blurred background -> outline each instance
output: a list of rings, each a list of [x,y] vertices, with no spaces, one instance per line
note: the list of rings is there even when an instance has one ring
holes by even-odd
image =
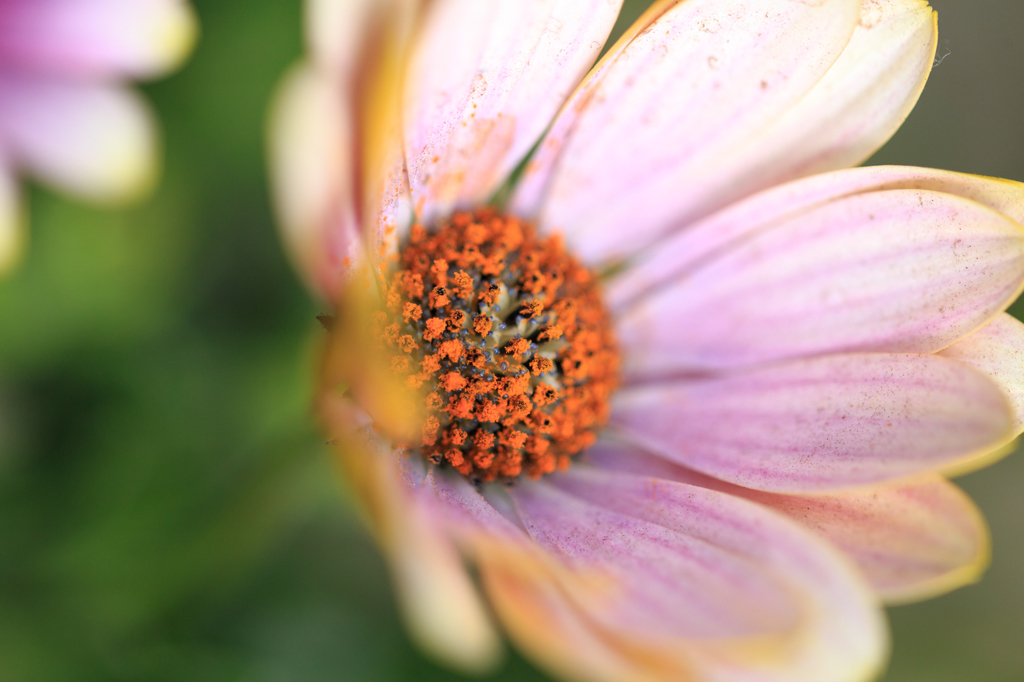
[[[158,111],[165,131],[165,173],[159,189],[147,203],[116,212],[86,208],[35,187],[30,192],[31,225],[28,257],[17,272],[0,283],[0,680],[7,682],[94,681],[199,681],[305,682],[463,679],[420,657],[402,633],[381,559],[354,515],[309,411],[312,354],[319,332],[314,316],[323,311],[299,286],[278,245],[266,192],[262,129],[267,101],[281,72],[302,53],[299,0],[196,0],[203,36],[191,62],[172,78],[143,87]],[[916,164],[1024,180],[1024,4],[1019,0],[931,0],[940,15],[940,62],[907,125],[870,163]],[[992,526],[995,557],[983,582],[934,601],[890,610],[895,650],[886,682],[1013,682],[1024,678],[1024,457],[1021,453],[959,481],[984,510]],[[512,652],[493,681],[548,679]],[[649,3],[628,1],[619,31]]]

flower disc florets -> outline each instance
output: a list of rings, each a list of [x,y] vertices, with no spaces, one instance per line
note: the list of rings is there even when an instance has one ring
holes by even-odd
[[[400,374],[407,388],[425,395],[425,414],[420,441],[400,444],[440,465],[448,465],[475,481],[512,480],[523,473],[532,479],[569,466],[572,457],[595,441],[596,432],[608,419],[610,394],[617,385],[619,358],[608,315],[603,304],[595,275],[567,253],[559,237],[539,237],[532,226],[487,209],[459,214],[430,233],[415,224],[385,293],[386,311],[376,314],[374,336],[390,356],[391,370]]]

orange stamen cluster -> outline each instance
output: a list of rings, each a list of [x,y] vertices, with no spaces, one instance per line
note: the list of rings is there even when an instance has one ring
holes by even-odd
[[[471,213],[460,213],[429,235],[420,225],[413,226],[408,245],[401,251],[398,268],[385,287],[386,312],[379,314],[374,333],[391,357],[390,365],[410,389],[424,392],[427,413],[419,441],[401,444],[439,465],[448,465],[475,481],[511,480],[523,473],[532,479],[569,466],[572,457],[595,441],[595,433],[609,417],[609,398],[618,381],[619,356],[594,274],[568,255],[559,237],[540,238],[530,225],[487,209]]]

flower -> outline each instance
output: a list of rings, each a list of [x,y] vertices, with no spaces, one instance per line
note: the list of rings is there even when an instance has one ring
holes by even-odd
[[[20,170],[75,196],[105,204],[133,199],[150,188],[155,178],[158,152],[154,118],[144,100],[121,84],[127,78],[152,78],[176,68],[190,51],[196,35],[195,17],[186,0],[7,0],[0,4],[0,274],[14,265],[22,249],[25,214],[15,176]]]
[[[285,243],[307,283],[336,307],[316,401],[348,479],[387,558],[413,636],[430,652],[466,670],[487,668],[499,653],[498,626],[527,656],[567,680],[871,680],[884,665],[888,644],[881,604],[926,599],[977,579],[988,560],[988,534],[977,508],[946,476],[992,463],[1024,429],[1024,326],[1003,312],[1024,286],[1024,184],[907,166],[854,168],[882,145],[909,114],[931,69],[937,39],[935,14],[923,0],[658,0],[591,69],[621,4],[602,0],[319,2],[307,3],[310,57],[285,77],[271,117],[271,172]]]

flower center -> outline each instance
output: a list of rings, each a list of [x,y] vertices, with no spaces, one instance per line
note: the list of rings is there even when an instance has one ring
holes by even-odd
[[[386,292],[386,312],[376,313],[374,335],[391,356],[391,367],[411,390],[423,391],[427,407],[420,440],[399,445],[477,481],[508,480],[523,474],[533,479],[569,466],[574,455],[592,444],[609,414],[609,398],[618,381],[619,356],[608,315],[602,301],[596,276],[567,253],[559,237],[539,237],[532,226],[486,208],[472,213],[460,213],[431,233],[415,225]]]

